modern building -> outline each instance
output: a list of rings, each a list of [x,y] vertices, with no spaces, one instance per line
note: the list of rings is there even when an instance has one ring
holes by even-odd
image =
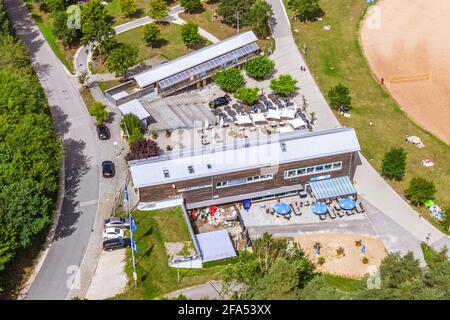
[[[221,69],[233,66],[239,66],[245,62],[251,57],[259,53],[260,49],[256,43],[258,39],[252,31],[248,31],[234,36],[217,43],[195,51],[190,54],[186,55],[143,72],[137,75],[131,80],[119,86],[110,89],[105,92],[106,96],[114,103],[118,105],[128,101],[148,95],[155,95],[166,96],[187,89],[198,88],[208,83],[213,73]]]
[[[231,144],[218,144],[209,146],[199,150],[186,151],[182,154],[175,152],[150,159],[129,162],[134,187],[138,191],[141,208],[160,208],[185,203],[188,209],[236,202],[247,199],[259,200],[304,192],[311,184],[315,184],[314,188],[326,195],[342,196],[355,193],[351,182],[357,162],[356,154],[360,148],[354,129],[345,127],[306,133],[297,131],[276,135],[268,135],[263,138],[239,142],[235,141]],[[327,180],[326,184],[318,184],[315,182]]]

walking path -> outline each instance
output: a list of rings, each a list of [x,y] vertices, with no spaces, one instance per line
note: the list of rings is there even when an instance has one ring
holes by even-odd
[[[361,164],[357,167],[354,179],[357,191],[373,205],[394,221],[419,241],[425,241],[429,235],[429,244],[438,250],[444,245],[450,246],[450,239],[424,219],[418,219],[419,215],[376,171],[360,153]],[[308,68],[305,73],[299,70],[300,65],[306,66],[293,38],[291,33],[290,26],[286,12],[280,0],[267,0],[272,6],[276,22],[273,31],[277,48],[272,57],[275,61],[278,72],[289,73],[298,81],[301,94],[305,96],[309,104],[308,112],[316,112],[315,126],[319,129],[341,126],[327,103]]]

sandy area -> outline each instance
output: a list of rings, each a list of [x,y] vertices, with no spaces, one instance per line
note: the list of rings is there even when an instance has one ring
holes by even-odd
[[[450,145],[450,39],[449,35],[450,25],[450,0],[444,0],[382,0],[377,5],[374,11],[369,12],[361,28],[361,36],[362,44],[370,65],[378,79],[384,78],[387,88],[402,107],[415,121],[436,135]],[[423,74],[431,72],[431,80],[421,80],[397,83],[389,83],[390,76],[410,76]]]
[[[335,233],[322,233],[299,236],[294,239],[312,260],[317,263],[320,256],[325,258],[325,264],[317,266],[320,271],[328,273],[360,278],[367,273],[373,273],[375,266],[379,266],[381,262],[386,255],[386,251],[382,241],[374,238],[355,234]],[[361,239],[367,250],[365,255],[361,253],[361,247],[355,245],[355,241],[359,241]],[[320,242],[320,255],[317,255],[315,251],[315,243]],[[344,254],[338,254],[337,251],[340,247],[344,248]],[[369,261],[366,265],[362,261],[363,257],[367,257]]]

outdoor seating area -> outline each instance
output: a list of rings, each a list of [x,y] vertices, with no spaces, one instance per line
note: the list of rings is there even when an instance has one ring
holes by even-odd
[[[215,108],[211,111],[217,118],[218,127],[226,127],[233,125],[240,127],[252,127],[256,129],[257,126],[263,126],[263,132],[268,134],[268,131],[278,133],[310,128],[310,120],[308,115],[302,111],[292,99],[288,98],[282,99],[276,94],[269,94],[268,96],[261,94],[258,101],[253,106],[247,106],[238,100],[234,100],[228,95],[225,97],[230,101],[228,105]]]
[[[311,212],[319,216],[320,220],[323,221],[329,219],[333,220],[337,218],[342,218],[348,216],[352,216],[359,213],[364,213],[365,209],[361,201],[357,201],[356,196],[351,196],[343,198],[338,197],[333,199],[328,199],[324,202],[318,202],[314,203],[311,207]]]

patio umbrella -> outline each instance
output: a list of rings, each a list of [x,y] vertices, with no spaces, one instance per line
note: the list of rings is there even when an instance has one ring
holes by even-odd
[[[316,203],[311,206],[311,209],[313,213],[318,215],[322,215],[327,213],[328,209],[326,205],[322,203]]]
[[[211,205],[210,208],[210,212],[211,216],[214,216],[217,210],[217,207],[213,205]]]
[[[277,203],[274,207],[275,211],[277,214],[286,215],[290,214],[291,210],[289,205],[285,203]]]
[[[356,204],[356,203],[353,199],[349,198],[344,198],[339,201],[339,203],[340,207],[345,210],[351,210],[355,208]]]
[[[361,251],[364,255],[366,251],[366,246],[363,244],[361,248]]]

